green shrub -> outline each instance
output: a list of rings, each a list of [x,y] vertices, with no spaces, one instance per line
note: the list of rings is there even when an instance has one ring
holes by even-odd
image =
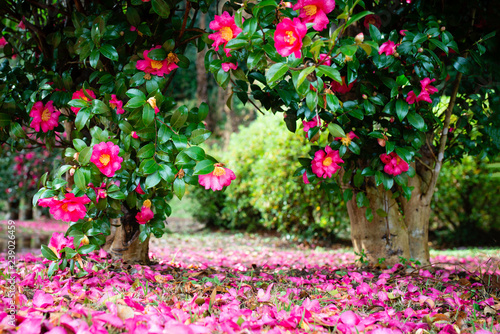
[[[490,164],[483,162],[478,162],[472,157],[465,157],[461,164],[453,166],[447,164],[443,166],[436,193],[434,194],[433,209],[430,228],[432,237],[438,245],[455,246],[497,246],[500,241],[500,219],[497,211],[500,206],[500,179],[491,176],[494,169],[487,168]]]
[[[293,176],[293,172],[299,165],[296,159],[307,155],[309,145],[302,134],[298,135],[288,131],[281,115],[267,115],[258,117],[250,126],[241,128],[239,133],[232,135],[228,149],[218,158],[236,173],[237,178],[225,192],[211,192],[204,195],[198,190],[194,197],[199,198],[199,206],[194,206],[193,214],[196,218],[220,227],[235,229],[244,229],[249,231],[272,230],[310,240],[331,240],[336,237],[348,238],[348,218],[345,205],[337,198],[330,198],[317,186],[303,184],[302,178]],[[198,208],[203,207],[203,213]]]

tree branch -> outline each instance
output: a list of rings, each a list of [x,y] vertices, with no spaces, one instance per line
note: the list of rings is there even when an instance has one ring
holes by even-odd
[[[447,138],[449,129],[451,116],[456,102],[456,99],[460,85],[462,77],[462,73],[459,72],[455,80],[449,104],[445,114],[444,126],[442,131],[436,164],[435,164],[429,186],[426,193],[422,197],[423,203],[430,204],[435,188],[443,162],[444,158],[444,154],[446,147]]]

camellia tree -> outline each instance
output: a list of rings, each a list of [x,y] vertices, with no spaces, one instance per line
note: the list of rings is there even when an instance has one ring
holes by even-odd
[[[59,237],[41,250],[46,257],[73,266],[79,257],[103,246],[110,254],[125,261],[147,263],[149,235],[162,236],[165,218],[172,212],[167,202],[175,195],[181,199],[187,185],[202,185],[207,189],[222,190],[236,175],[197,146],[210,136],[202,123],[209,110],[205,103],[194,109],[179,105],[166,93],[178,68],[186,68],[190,61],[183,55],[189,45],[201,50],[208,44],[205,65],[223,88],[231,86],[234,98],[282,114],[289,129],[296,132],[299,119],[312,144],[309,158],[303,158],[297,173],[305,183],[321,183],[328,196],[341,195],[348,204],[354,248],[373,262],[383,258],[390,265],[405,257],[428,263],[427,232],[431,200],[444,158],[458,160],[465,154],[494,156],[498,151],[499,113],[494,110],[498,101],[491,83],[476,84],[489,67],[483,60],[491,39],[485,28],[475,29],[489,10],[476,4],[471,16],[458,24],[456,35],[447,28],[449,15],[441,14],[427,2],[302,0],[292,3],[271,0],[245,3],[227,2],[205,31],[196,27],[197,17],[208,12],[211,1],[80,1],[68,2],[9,1],[0,10],[4,18],[2,43],[4,60],[0,69],[0,140],[16,150],[28,144],[42,144],[49,150],[56,146],[64,147],[65,164],[49,176],[43,177],[32,204],[48,207],[55,218],[70,222],[67,237]]]

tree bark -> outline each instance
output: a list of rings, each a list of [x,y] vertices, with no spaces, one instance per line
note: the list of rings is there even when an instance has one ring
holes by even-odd
[[[142,244],[139,239],[140,227],[135,218],[135,217],[138,212],[136,209],[130,209],[123,205],[121,205],[126,215],[120,219],[113,219],[111,222],[111,234],[106,238],[106,242],[103,248],[105,250],[111,255],[113,259],[122,260],[126,263],[135,264],[150,264],[149,255],[149,236]]]
[[[378,187],[373,186],[367,186],[367,195],[373,215],[372,221],[368,221],[365,215],[367,207],[358,208],[356,203],[355,196],[347,203],[347,207],[351,224],[351,237],[355,252],[365,255],[370,263],[377,263],[382,259],[387,266],[393,265],[399,262],[401,257],[410,258],[410,252],[408,234],[408,230],[403,218],[399,210],[398,204],[392,197],[392,192],[384,189],[382,185]],[[387,217],[382,217],[377,214],[377,209],[382,209],[388,213]]]

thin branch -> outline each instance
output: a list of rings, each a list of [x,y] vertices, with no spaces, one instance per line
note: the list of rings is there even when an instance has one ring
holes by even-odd
[[[429,204],[432,198],[444,158],[444,152],[445,152],[448,134],[451,116],[456,102],[456,99],[460,85],[462,77],[462,73],[459,72],[456,78],[448,107],[446,111],[443,129],[442,131],[436,164],[435,164],[429,186],[426,193],[422,197],[422,202]]]

